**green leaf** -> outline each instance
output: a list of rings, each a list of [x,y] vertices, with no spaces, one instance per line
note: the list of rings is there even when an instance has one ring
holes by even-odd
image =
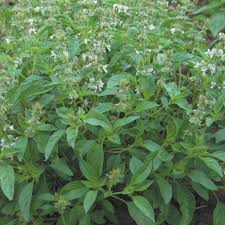
[[[57,172],[59,173],[57,174],[60,174],[68,176],[73,176],[73,172],[69,167],[67,164],[65,159],[63,158],[58,158],[60,159],[56,159],[52,161],[51,168],[52,168]]]
[[[148,77],[147,78],[142,80],[141,85],[141,89],[145,99],[149,99],[150,97],[154,95],[156,87],[155,89],[155,81],[152,79],[154,78]]]
[[[94,140],[80,139],[82,140],[77,141],[76,148],[76,152],[77,150],[79,154],[84,155],[89,151],[96,145],[96,141]]]
[[[103,170],[104,156],[103,146],[98,144],[96,144],[93,149],[92,148],[89,152],[88,150],[87,157],[87,162],[92,165],[95,170],[97,171],[98,175],[98,177],[100,177],[102,173]]]
[[[140,167],[141,165],[142,167],[143,163],[141,160],[134,156],[132,156],[131,161],[130,159],[129,167],[132,174],[134,174]]]
[[[133,26],[132,26],[128,28],[127,34],[129,38],[135,38],[137,35],[139,31],[138,28],[137,28]]]
[[[53,131],[57,130],[57,128],[50,124],[41,124],[37,126],[37,130],[42,131]]]
[[[87,192],[87,194],[85,196],[83,204],[85,212],[87,213],[94,203],[97,197],[98,192],[96,191],[90,190],[92,191]]]
[[[157,103],[148,101],[143,101],[139,103],[134,110],[134,112],[138,113],[143,111],[155,108],[159,106]]]
[[[208,178],[204,172],[197,170],[193,170],[188,173],[188,176],[193,182],[201,184],[201,185],[210,190],[217,190],[217,188],[215,184]]]
[[[180,213],[176,207],[174,205],[170,204],[168,212],[167,218],[166,220],[168,224],[173,225],[180,225],[180,221],[181,217]]]
[[[164,200],[165,204],[168,204],[170,201],[172,197],[172,187],[168,181],[161,177],[157,177],[157,182],[159,186],[160,192],[161,193]]]
[[[22,161],[24,154],[26,150],[28,141],[28,137],[20,136],[22,137],[18,137],[16,141],[15,148],[17,151],[18,149],[18,160],[21,161]]]
[[[145,140],[143,145],[141,146],[151,152],[155,152],[160,150],[163,148],[158,144],[156,143],[151,140]]]
[[[86,115],[86,117],[85,122],[91,125],[96,126],[100,126],[105,129],[107,130],[111,129],[111,125],[109,121],[106,116],[100,113],[95,112],[91,112]]]
[[[0,161],[0,185],[3,192],[8,199],[11,200],[13,199],[14,191],[15,176],[13,167],[6,163],[2,161]]]
[[[102,206],[104,209],[105,210],[113,214],[115,213],[115,210],[113,204],[108,200],[103,200],[102,202]]]
[[[168,94],[171,98],[175,97],[180,94],[180,92],[177,88],[177,87],[176,83],[172,82],[171,83],[165,84],[166,83],[163,84],[165,89],[166,89],[166,90]]]
[[[91,224],[90,215],[86,214],[84,216],[80,218],[79,225],[90,225]]]
[[[121,73],[123,74],[118,74],[114,75],[108,80],[107,84],[107,88],[111,89],[112,88],[120,84],[120,82],[124,80],[128,80],[131,76],[132,75],[125,73]]]
[[[209,27],[211,31],[213,34],[214,35],[215,35],[222,30],[225,26],[225,11],[221,11],[221,12],[216,13],[211,16],[209,20]]]
[[[209,191],[204,187],[200,184],[193,182],[192,181],[192,185],[193,189],[197,192],[197,194],[207,201],[209,200]]]
[[[118,88],[116,87],[112,87],[114,88],[108,88],[103,91],[97,95],[99,96],[99,97],[112,95],[116,95],[118,91]]]
[[[83,184],[79,181],[74,181],[67,183],[60,191],[60,195],[64,200],[69,201],[76,199],[78,199],[82,197],[86,194],[89,189]]]
[[[179,106],[179,107],[183,109],[189,113],[191,113],[192,109],[190,105],[188,103],[186,99],[182,98],[181,99],[175,100],[175,102],[174,103]]]
[[[132,198],[134,203],[138,209],[139,208],[142,212],[143,214],[151,220],[155,222],[155,218],[153,209],[151,205],[147,199],[142,196],[133,196]]]
[[[68,48],[69,54],[73,59],[79,52],[80,44],[78,40],[74,39],[68,39],[70,40],[68,44]]]
[[[216,143],[218,143],[225,140],[225,128],[224,128],[222,129],[221,129],[214,134],[214,136],[216,139]]]
[[[118,128],[126,125],[140,118],[138,117],[140,116],[129,116],[131,117],[127,117],[125,118],[119,119],[115,122],[113,126],[115,127],[113,128]]]
[[[221,177],[223,176],[223,173],[222,168],[219,164],[217,160],[214,159],[209,157],[204,157],[206,158],[201,158],[205,163],[207,166],[208,167],[214,171]]]
[[[113,104],[110,102],[106,102],[104,103],[100,103],[94,108],[92,109],[95,111],[99,113],[104,113],[109,111],[113,109]]]
[[[83,160],[80,160],[79,163],[80,169],[82,173],[88,180],[93,181],[97,181],[99,178],[98,170],[97,172],[96,169],[92,166],[93,165]]]
[[[56,111],[57,115],[62,118],[66,120],[67,120],[68,116],[69,115],[73,113],[73,110],[71,108],[63,107],[59,107],[61,108],[57,108]]]
[[[45,160],[47,160],[51,154],[52,152],[52,151],[57,143],[61,138],[64,134],[65,132],[64,130],[61,130],[54,132],[50,137],[48,141],[47,145],[45,149]]]
[[[19,201],[18,199],[19,207],[19,208],[23,217],[26,221],[29,221],[30,215],[30,208],[32,196],[33,188],[33,184],[34,186],[33,182],[31,182],[24,186],[19,196]]]
[[[169,208],[169,204],[167,205],[163,204],[160,200],[161,203],[159,203],[159,209],[160,211],[157,216],[157,224],[161,224],[165,222],[168,217]]]
[[[66,132],[67,136],[67,141],[70,146],[71,146],[74,150],[76,141],[78,134],[78,128],[74,128],[71,127],[67,128]]]
[[[107,136],[109,140],[116,144],[120,145],[121,143],[120,136],[118,134],[114,133],[112,134],[108,136]]]
[[[214,152],[210,155],[212,156],[224,162],[225,162],[225,151],[217,151],[215,152]]]
[[[129,202],[128,205],[128,209],[129,213],[132,218],[136,223],[138,225],[157,225],[154,222],[144,215],[140,209],[132,202]]]
[[[193,195],[185,186],[177,184],[177,190],[176,188],[177,194],[177,200],[179,204],[181,213],[182,214],[181,218],[180,225],[188,225],[191,223],[193,216],[195,208],[195,199]]]
[[[185,52],[177,52],[173,55],[172,60],[174,62],[180,62],[187,61],[193,59],[194,56],[192,54]]]
[[[134,185],[139,184],[146,180],[150,174],[152,170],[152,163],[145,162],[147,163],[143,163],[143,165],[136,171],[135,172],[132,176],[131,178],[130,185]]]
[[[217,202],[216,208],[214,209],[213,214],[213,225],[224,225],[225,219],[225,204],[221,202]]]

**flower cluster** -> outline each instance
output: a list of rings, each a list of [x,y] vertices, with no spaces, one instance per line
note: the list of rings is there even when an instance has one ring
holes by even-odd
[[[218,49],[214,48],[212,49],[208,49],[206,53],[206,55],[208,55],[211,60],[213,57],[216,57],[222,60],[223,61],[225,61],[225,54],[223,50],[224,49]]]
[[[207,62],[203,60],[201,61],[196,63],[195,68],[199,69],[201,71],[202,75],[202,76],[206,76],[208,74],[212,75],[215,74],[216,70],[216,65],[212,63],[207,63]]]
[[[90,78],[89,81],[88,86],[90,89],[95,91],[96,92],[101,92],[103,87],[104,87],[104,84],[102,80],[97,80],[97,82],[95,78]]]
[[[116,4],[113,5],[113,10],[119,13],[123,13],[127,14],[127,13],[129,9],[129,7],[124,5]]]

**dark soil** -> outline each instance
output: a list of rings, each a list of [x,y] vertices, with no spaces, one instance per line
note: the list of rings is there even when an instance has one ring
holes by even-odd
[[[207,4],[208,4],[208,0],[199,0],[198,3],[199,6],[203,6]]]
[[[119,223],[119,225],[136,225],[130,217],[128,212],[127,208],[121,205],[117,210],[117,214]]]

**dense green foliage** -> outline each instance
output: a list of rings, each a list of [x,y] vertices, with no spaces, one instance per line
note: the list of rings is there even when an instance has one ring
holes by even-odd
[[[222,32],[225,26],[225,1],[212,1],[204,7],[197,6],[197,1],[184,0],[108,0],[20,0],[13,5],[0,8],[0,151],[0,225],[32,224],[37,225],[71,225],[118,224],[117,211],[117,203],[124,204],[132,219],[139,225],[157,225],[161,224],[180,225],[191,225],[197,202],[197,196],[208,201],[211,194],[216,197],[217,203],[214,212],[214,225],[224,225],[225,205],[216,195],[225,189],[225,183],[223,163],[225,163],[225,36]]]

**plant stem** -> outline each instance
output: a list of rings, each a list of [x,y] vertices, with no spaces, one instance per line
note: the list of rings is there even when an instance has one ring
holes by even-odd
[[[127,205],[127,203],[124,199],[117,197],[119,196],[111,195],[113,196],[109,196],[116,199],[122,202]]]
[[[181,65],[179,65],[179,76],[178,87],[180,90],[181,82],[181,78],[182,74]]]
[[[61,213],[61,217],[62,219],[63,225],[66,225],[64,215],[64,213]]]

